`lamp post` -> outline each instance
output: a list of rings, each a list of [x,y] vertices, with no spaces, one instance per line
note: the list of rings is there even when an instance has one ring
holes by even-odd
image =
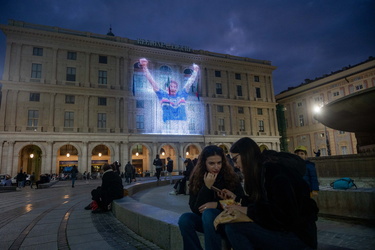
[[[328,156],[331,156],[331,151],[330,146],[329,135],[327,129],[327,128],[323,123],[324,127],[325,140],[326,142],[327,152]],[[321,113],[321,106],[315,106],[314,109],[314,114],[315,112],[314,118],[319,122],[320,122],[319,120],[315,118],[315,115],[317,115]]]

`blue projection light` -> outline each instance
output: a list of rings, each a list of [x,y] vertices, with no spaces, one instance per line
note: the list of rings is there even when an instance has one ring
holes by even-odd
[[[137,130],[144,134],[203,134],[204,128],[204,106],[199,97],[199,80],[198,76],[199,70],[199,66],[195,64],[192,65],[192,69],[188,68],[181,72],[174,71],[168,66],[162,66],[158,69],[152,70],[149,69],[149,60],[142,58],[134,66],[133,89],[133,94],[136,100],[136,126]]]

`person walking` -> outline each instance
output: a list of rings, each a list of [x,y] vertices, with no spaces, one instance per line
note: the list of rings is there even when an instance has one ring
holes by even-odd
[[[134,168],[134,167],[130,162],[129,160],[125,166],[125,181],[127,184],[131,184],[133,178]]]
[[[169,157],[167,157],[167,176],[169,180],[171,185],[173,184],[172,176],[173,168],[173,160]]]
[[[159,159],[159,154],[157,154],[155,160],[154,158],[153,164],[155,167],[156,174],[157,180],[158,181],[160,181],[160,175],[162,170],[162,166],[163,164],[160,158]]]
[[[77,179],[78,170],[76,165],[73,165],[73,167],[71,171],[72,189],[73,188],[74,188],[76,177]]]
[[[35,181],[35,172],[31,172],[33,173],[30,175],[30,188],[33,189],[33,185]]]

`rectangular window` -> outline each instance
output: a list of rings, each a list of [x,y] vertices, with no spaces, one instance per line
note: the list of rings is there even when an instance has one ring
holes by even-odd
[[[239,121],[239,131],[245,131],[245,120],[241,119]]]
[[[260,82],[260,80],[259,76],[254,76],[254,82]]]
[[[107,104],[107,98],[103,97],[98,97],[98,105],[101,106],[106,106]]]
[[[241,85],[237,85],[237,96],[242,96],[242,86]]]
[[[297,107],[302,107],[303,106],[302,102],[298,102],[297,105]]]
[[[222,84],[220,83],[216,83],[216,94],[217,94],[221,95],[222,93]]]
[[[106,64],[107,64],[107,56],[99,56],[99,63]]]
[[[239,73],[235,73],[235,79],[240,80],[241,80],[241,74]]]
[[[359,85],[355,86],[356,91],[357,90],[359,90],[363,89],[363,85]]]
[[[39,111],[37,110],[29,110],[28,113],[28,121],[27,126],[30,127],[37,127],[38,125]]]
[[[218,119],[218,130],[221,131],[225,131],[225,128],[224,119]]]
[[[221,77],[221,71],[219,71],[215,70],[215,77]]]
[[[339,91],[335,91],[337,92],[333,92],[333,96],[339,96],[340,95]]]
[[[74,126],[74,112],[68,111],[66,111],[64,117],[64,127],[67,128],[73,128]]]
[[[75,102],[75,96],[73,95],[65,95],[65,103],[68,104],[74,104]]]
[[[263,109],[261,108],[257,108],[257,114],[259,115],[263,115]]]
[[[344,132],[346,131],[339,131],[339,135],[340,133],[341,135],[346,133]]]
[[[259,132],[264,132],[264,121],[263,120],[259,120],[258,122],[259,128]]]
[[[99,70],[98,75],[98,84],[107,84],[107,71],[105,71]]]
[[[32,63],[31,78],[41,78],[42,68],[42,64],[40,64]]]
[[[303,115],[299,115],[299,124],[301,127],[304,126],[304,116]]]
[[[256,98],[261,98],[261,92],[260,88],[256,88]]]
[[[34,47],[33,50],[33,55],[36,56],[43,56],[43,48]]]
[[[29,101],[38,102],[40,101],[40,93],[30,93],[29,97]]]
[[[67,59],[70,60],[76,60],[77,58],[77,53],[75,52],[69,52],[68,50],[67,55]]]
[[[67,67],[66,76],[66,81],[76,81],[76,68],[72,67]]]
[[[139,129],[144,129],[144,115],[137,115],[136,118],[136,128]]]
[[[144,108],[144,100],[136,100],[136,108]]]
[[[217,112],[223,113],[224,111],[224,107],[222,105],[218,105],[217,108]]]
[[[98,120],[97,127],[100,128],[106,128],[106,113],[98,113]]]
[[[341,151],[342,155],[347,155],[348,153],[347,146],[341,146]]]
[[[238,107],[238,113],[240,114],[244,114],[244,108],[242,107]]]

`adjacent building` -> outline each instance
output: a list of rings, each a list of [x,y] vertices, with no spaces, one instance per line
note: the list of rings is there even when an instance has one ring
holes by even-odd
[[[354,133],[332,129],[325,126],[319,122],[314,118],[314,114],[323,106],[351,94],[368,89],[375,86],[375,58],[371,57],[365,61],[356,65],[345,67],[340,70],[316,79],[312,80],[307,79],[304,83],[297,87],[289,89],[277,95],[276,100],[278,104],[278,122],[280,130],[281,140],[281,148],[286,151],[293,152],[295,147],[302,145],[308,147],[308,156],[315,156],[314,153],[320,150],[322,156],[355,154],[360,153],[357,147],[357,140]],[[337,123],[341,123],[338,119]]]
[[[80,172],[96,172],[102,164],[118,161],[124,166],[128,161],[137,167],[137,174],[154,171],[152,161],[158,153],[164,162],[169,155],[174,161],[176,170],[183,171],[182,158],[196,158],[204,147],[212,144],[217,145],[228,151],[232,143],[241,137],[250,136],[263,148],[279,150],[280,146],[276,115],[276,103],[273,88],[272,72],[276,68],[271,62],[193,49],[189,47],[140,39],[136,40],[115,36],[111,31],[104,35],[9,20],[8,25],[0,25],[7,38],[4,72],[1,82],[0,133],[0,172],[14,175],[21,170],[30,173],[60,173],[76,164]],[[144,68],[140,63],[141,58],[147,58],[149,72],[155,82],[146,77]],[[176,85],[181,94],[172,95],[172,88]],[[199,65],[199,71],[195,73],[193,64]]]

